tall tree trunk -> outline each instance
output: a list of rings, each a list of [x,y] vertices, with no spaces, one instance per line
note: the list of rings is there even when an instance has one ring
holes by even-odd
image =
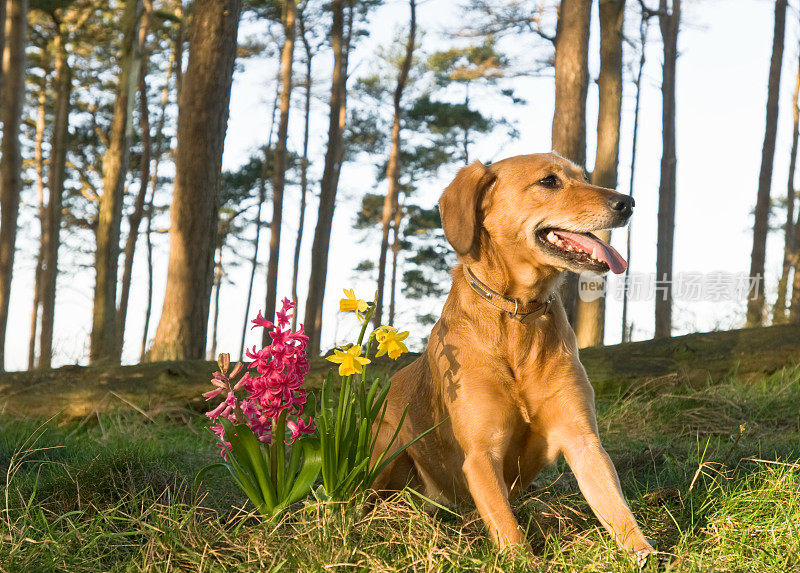
[[[150,182],[150,192],[146,201],[145,212],[147,219],[145,234],[145,240],[148,277],[145,317],[140,350],[140,362],[145,362],[147,355],[147,343],[152,307],[153,276],[152,243],[151,237],[154,196],[158,186],[158,177],[160,162],[163,152],[164,135],[163,135],[166,118],[166,111],[169,103],[170,83],[173,73],[176,77],[181,64],[178,60],[178,48],[176,39],[168,66],[160,104],[160,114],[155,133],[154,154],[154,160]]]
[[[668,11],[667,0],[660,0],[659,21],[664,47],[662,90],[662,152],[658,215],[656,279],[661,288],[656,290],[655,311],[655,338],[671,336],[672,318],[672,278],[676,187],[676,167],[677,163],[676,150],[675,117],[676,113],[675,98],[676,66],[678,53],[677,46],[680,21],[680,0],[672,0],[672,9]]]
[[[800,232],[794,232],[794,236],[792,256],[793,274],[792,291],[789,314],[789,323],[800,323]],[[796,231],[800,228],[800,209],[798,209],[798,214],[794,226]]]
[[[94,295],[93,326],[90,341],[90,363],[119,362],[117,350],[117,318],[116,313],[117,277],[124,189],[133,134],[131,119],[140,65],[138,38],[139,19],[142,11],[142,0],[127,0],[122,22],[124,34],[120,57],[120,73],[108,148],[103,159],[103,194],[100,201],[96,233],[97,246],[95,260],[96,279]]]
[[[394,326],[395,321],[396,299],[397,275],[399,260],[399,253],[401,249],[400,226],[402,221],[403,215],[402,209],[399,203],[399,200],[396,196],[393,208],[394,210],[393,231],[392,258],[392,265],[390,299],[389,319],[388,322],[389,326]]]
[[[764,318],[764,272],[770,203],[771,183],[776,142],[782,60],[783,56],[787,0],[776,0],[775,7],[774,30],[767,96],[765,135],[762,150],[762,157],[754,221],[750,273],[751,287],[748,297],[746,327],[762,326]]]
[[[635,94],[634,119],[632,139],[629,185],[629,194],[633,198],[636,167],[637,146],[640,110],[642,76],[646,61],[646,45],[650,14],[643,11],[640,24],[640,37],[641,47],[639,64],[634,82]],[[621,343],[630,342],[628,319],[628,283],[630,274],[632,245],[632,222],[629,222],[626,231],[626,255],[627,265],[624,276],[623,300],[621,332]]]
[[[555,44],[555,108],[552,127],[552,144],[553,150],[581,167],[585,166],[586,154],[586,101],[588,86],[588,49],[591,6],[592,0],[562,0],[559,11]]]
[[[308,153],[309,139],[311,92],[312,88],[312,65],[313,55],[310,43],[306,35],[305,25],[302,11],[298,18],[298,22],[306,56],[306,77],[305,90],[303,147],[300,170],[301,187],[300,212],[293,262],[292,285],[291,289],[292,299],[295,304],[299,304],[297,290],[300,254],[304,229],[308,184]],[[300,308],[296,308],[292,316],[292,330],[297,329],[297,318]]]
[[[123,251],[125,256],[118,313],[117,346],[120,357],[124,344],[124,336],[125,332],[135,250],[139,235],[139,226],[144,215],[150,178],[150,166],[152,151],[149,116],[145,78],[143,73],[140,82],[140,127],[143,149],[141,157],[139,187],[132,212],[129,217],[129,231]]]
[[[186,39],[185,37],[187,16],[185,15],[183,7],[183,0],[176,0],[176,16],[179,20],[178,25],[175,42],[175,59],[176,63],[175,70],[175,80],[176,100],[179,104],[182,96],[183,78],[184,74],[183,69],[184,52]]]
[[[309,354],[313,356],[319,354],[324,293],[326,281],[328,257],[336,195],[343,151],[342,136],[346,106],[347,57],[344,37],[344,0],[332,0],[331,5],[332,17],[331,38],[334,60],[331,89],[328,142],[321,185],[318,217],[311,254],[311,272],[305,311],[304,325],[309,338]]]
[[[46,126],[46,95],[49,72],[47,68],[49,57],[47,50],[42,53],[45,67],[42,79],[41,90],[38,97],[38,105],[34,144],[34,160],[36,175],[36,184],[38,195],[38,216],[40,228],[40,242],[36,260],[28,353],[28,370],[32,370],[35,366],[35,355],[41,297],[42,264],[46,242],[45,170],[45,162],[43,152],[44,137]]]
[[[261,215],[266,197],[266,179],[269,173],[270,161],[269,155],[273,147],[273,140],[276,122],[276,116],[279,105],[280,93],[280,68],[279,68],[272,108],[269,133],[265,147],[259,180],[259,198],[255,220],[256,224],[255,235],[253,239],[253,250],[250,261],[250,273],[247,291],[245,309],[242,325],[240,352],[240,357],[245,357],[244,351],[246,336],[250,322],[250,310],[252,298],[252,294],[258,262],[260,239],[262,224]]]
[[[21,186],[21,174],[22,160],[21,156],[20,127],[24,96],[24,84],[26,68],[25,59],[28,0],[1,0],[6,2],[5,43],[2,57],[4,69],[4,76],[0,98],[0,119],[3,125],[0,164],[0,372],[5,370],[5,346],[14,259]]]
[[[585,167],[586,153],[586,100],[588,88],[588,49],[592,0],[562,0],[559,9],[555,45],[555,107],[552,128],[552,146],[553,150],[581,167]],[[577,275],[568,272],[568,275],[562,290],[562,297],[570,321],[574,324],[577,299]]]
[[[220,295],[220,291],[223,273],[222,264],[222,246],[217,249],[217,260],[214,272],[214,284],[213,286],[215,294],[214,301],[214,311],[212,327],[211,347],[208,357],[209,360],[215,360],[216,354],[218,335],[219,311]]]
[[[145,240],[147,269],[148,273],[147,292],[144,324],[140,348],[140,355],[139,359],[140,363],[145,361],[147,357],[147,344],[149,327],[152,310],[153,272],[152,247],[152,239],[151,241],[152,228],[153,193],[151,191],[147,204],[147,219],[145,231]]]
[[[117,313],[117,358],[121,358],[123,348],[135,250],[139,235],[139,228],[144,212],[150,175],[150,166],[152,155],[152,143],[150,131],[150,118],[146,80],[148,63],[146,59],[146,44],[153,7],[151,0],[144,0],[145,10],[139,29],[139,49],[142,60],[138,80],[139,104],[139,126],[142,143],[142,153],[140,161],[140,183],[133,210],[129,217],[129,231],[123,251],[125,256],[120,297]]]
[[[4,68],[4,59],[3,55],[5,50],[5,39],[6,17],[6,0],[0,0],[0,93],[2,93],[2,84]]]
[[[385,282],[387,253],[389,246],[389,232],[393,214],[393,208],[399,189],[401,140],[400,135],[402,110],[401,103],[403,93],[408,77],[413,58],[416,32],[416,0],[409,0],[410,13],[408,38],[404,57],[398,75],[393,100],[393,120],[391,132],[391,148],[388,161],[387,170],[388,189],[384,202],[381,222],[382,228],[382,238],[380,248],[378,268],[378,279],[374,323],[376,327],[381,325],[383,316],[383,301]]]
[[[151,353],[152,360],[185,359],[199,359],[205,355],[210,294],[213,278],[213,257],[216,240],[222,155],[229,112],[230,95],[236,50],[241,0],[195,0],[190,30],[189,57],[179,109],[174,193],[171,208],[170,249],[164,306]]]
[[[296,28],[296,0],[283,0],[283,24],[285,40],[281,56],[281,85],[280,118],[277,141],[274,158],[273,199],[273,208],[270,229],[270,247],[267,273],[266,298],[264,315],[270,320],[274,318],[277,296],[278,268],[279,258],[283,202],[286,172],[288,129],[292,83],[292,69]],[[262,342],[265,347],[270,340],[268,331],[264,329]]]
[[[592,184],[611,189],[617,188],[622,94],[623,89],[622,68],[622,40],[625,0],[599,0],[600,28],[601,35],[600,42],[601,66],[598,81],[599,99],[596,160],[592,176]],[[605,314],[605,296],[592,301],[577,300],[575,330],[579,347],[603,345]],[[598,237],[605,241],[610,241],[611,231],[598,232]]]
[[[48,180],[49,192],[46,221],[47,230],[46,235],[47,239],[42,268],[41,321],[39,368],[51,368],[52,360],[56,291],[58,271],[58,253],[60,245],[60,234],[65,177],[66,157],[68,142],[68,129],[70,117],[72,85],[72,72],[68,65],[67,36],[62,23],[56,19],[57,34],[54,40],[55,62],[55,78],[56,90]]]
[[[800,110],[798,106],[798,98],[800,94],[800,57],[798,57],[798,68],[792,102],[793,130],[787,186],[787,216],[784,228],[785,237],[784,254],[781,274],[778,285],[777,297],[773,312],[773,324],[781,324],[787,321],[787,289],[789,277],[792,267],[792,254],[794,246],[796,230],[794,226],[794,219],[795,189],[794,184],[798,145],[798,139],[800,135]]]

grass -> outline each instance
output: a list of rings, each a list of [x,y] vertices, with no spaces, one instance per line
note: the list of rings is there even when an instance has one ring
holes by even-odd
[[[88,416],[79,422],[0,420],[0,572],[71,571],[363,571],[635,571],[594,518],[563,461],[546,470],[514,507],[521,524],[525,525],[536,556],[529,560],[493,550],[477,515],[471,511],[426,513],[419,498],[408,492],[378,504],[370,512],[326,506],[309,499],[276,525],[266,526],[250,513],[251,508],[226,474],[209,474],[198,492],[191,485],[197,470],[216,459],[216,448],[200,414],[178,409],[157,414],[126,412]],[[621,395],[598,395],[598,415],[602,439],[617,467],[628,500],[646,535],[672,556],[672,569],[680,571],[787,571],[800,569],[800,368],[789,368],[747,384],[733,376],[694,388],[674,377],[642,384]]]

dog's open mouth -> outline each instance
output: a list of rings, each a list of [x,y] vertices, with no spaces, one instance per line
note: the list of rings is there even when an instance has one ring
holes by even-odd
[[[616,274],[623,273],[627,267],[627,262],[611,245],[601,240],[591,233],[577,233],[555,228],[545,228],[536,233],[537,238],[542,245],[545,251],[565,260],[574,266],[578,266],[584,269],[602,273],[610,270]]]

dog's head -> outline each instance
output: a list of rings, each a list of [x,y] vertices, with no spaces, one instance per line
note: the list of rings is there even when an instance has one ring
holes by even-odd
[[[538,267],[551,267],[556,270],[586,271],[622,273],[626,267],[625,259],[610,245],[596,237],[592,232],[624,226],[632,214],[634,203],[632,197],[587,183],[582,170],[558,155],[550,153],[511,157],[486,167],[479,161],[461,169],[453,181],[445,190],[439,202],[443,227],[446,237],[461,258],[478,259],[487,248],[507,261],[527,262]]]

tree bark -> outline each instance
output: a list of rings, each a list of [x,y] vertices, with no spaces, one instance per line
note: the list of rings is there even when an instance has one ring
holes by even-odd
[[[389,234],[396,198],[399,191],[401,141],[400,134],[402,110],[401,103],[402,98],[412,62],[416,36],[416,0],[409,0],[409,6],[410,10],[409,29],[405,53],[398,75],[393,98],[393,120],[391,132],[391,146],[387,168],[388,189],[384,202],[381,222],[382,228],[382,237],[379,254],[377,291],[374,315],[374,323],[376,327],[381,325],[383,317],[383,300],[385,287],[387,254],[389,246]]]
[[[765,134],[762,150],[762,158],[755,211],[750,272],[751,287],[748,297],[746,327],[762,326],[764,319],[764,271],[770,202],[771,183],[776,142],[782,60],[783,56],[787,0],[776,0],[772,51],[768,83]]]
[[[343,151],[342,140],[346,107],[347,54],[344,38],[344,0],[332,0],[331,5],[332,14],[331,43],[333,49],[334,61],[331,89],[328,141],[321,184],[318,217],[311,254],[311,272],[305,311],[304,327],[309,337],[308,351],[311,356],[319,354],[324,293],[326,281],[328,257],[336,195]]]
[[[258,259],[261,231],[262,227],[261,214],[266,197],[266,180],[269,170],[269,154],[272,149],[276,122],[275,120],[280,98],[280,68],[276,80],[276,86],[270,118],[270,129],[264,151],[264,158],[259,179],[259,198],[255,220],[256,224],[255,235],[253,239],[253,250],[250,262],[251,263],[249,281],[247,292],[244,317],[242,327],[240,350],[240,357],[245,357],[244,351],[246,336],[250,322],[250,311],[253,287],[255,280],[255,276],[258,265]]]
[[[180,103],[182,95],[183,79],[184,74],[183,70],[184,50],[185,46],[186,16],[183,9],[183,0],[177,0],[176,15],[179,20],[178,25],[175,43],[175,59],[176,63],[175,70],[175,79],[176,101]]]
[[[388,322],[389,326],[394,326],[395,321],[396,301],[397,273],[399,262],[399,253],[401,249],[400,227],[403,216],[402,209],[399,203],[399,198],[395,196],[395,203],[393,207],[394,211],[393,229],[394,237],[392,248],[392,265],[390,299],[389,319]]]
[[[90,363],[119,362],[117,350],[117,321],[116,310],[118,261],[120,250],[121,223],[125,180],[128,169],[129,155],[133,134],[131,120],[140,62],[137,34],[142,5],[141,0],[127,0],[122,22],[124,34],[120,57],[120,73],[108,148],[103,159],[103,194],[100,201],[96,233],[97,246],[95,260],[96,279],[94,296],[93,322],[90,343]]]
[[[36,259],[28,354],[28,370],[34,369],[36,356],[35,355],[41,297],[42,280],[42,263],[45,249],[47,228],[46,223],[45,188],[45,162],[43,152],[44,137],[46,126],[46,95],[49,73],[49,52],[45,49],[42,54],[44,66],[41,89],[38,98],[38,105],[34,144],[34,160],[36,175],[36,183],[38,198],[38,216],[40,228],[40,242]]]
[[[629,194],[633,198],[635,177],[641,94],[641,85],[646,58],[646,46],[650,15],[643,11],[640,24],[640,37],[641,47],[639,63],[636,77],[634,81],[635,93],[634,119],[632,139],[629,186]],[[630,342],[630,337],[627,312],[628,308],[628,280],[630,275],[632,244],[632,222],[629,222],[626,232],[626,255],[627,265],[624,276],[625,286],[623,293],[622,324],[621,343]]]
[[[229,112],[230,95],[237,42],[237,33],[241,7],[241,0],[195,0],[190,28],[189,59],[180,101],[174,194],[171,209],[170,249],[164,306],[151,353],[152,360],[187,359],[201,359],[205,353],[208,319],[214,262],[213,257],[216,240],[222,155]]]
[[[56,93],[54,111],[48,182],[49,194],[46,217],[46,242],[42,270],[40,353],[38,367],[44,369],[52,367],[52,359],[56,290],[58,271],[58,253],[60,245],[60,234],[65,176],[68,130],[70,117],[72,85],[72,73],[68,63],[67,40],[66,33],[61,22],[56,20],[57,34],[54,40]]]
[[[147,357],[147,343],[149,327],[152,310],[153,272],[152,249],[152,242],[151,238],[152,230],[153,193],[151,191],[147,204],[147,221],[145,231],[145,236],[146,258],[148,275],[145,317],[140,348],[140,353],[139,362],[145,362]]]
[[[140,79],[140,127],[143,151],[141,157],[139,187],[132,212],[129,217],[129,231],[123,252],[125,256],[121,288],[120,300],[118,308],[117,352],[121,356],[124,343],[124,336],[125,332],[135,250],[139,235],[139,227],[144,214],[150,177],[150,166],[152,151],[147,93],[144,72]]]
[[[303,13],[299,12],[298,23],[306,56],[306,77],[305,92],[303,149],[300,170],[301,187],[300,214],[294,253],[293,264],[292,285],[291,289],[292,299],[295,304],[299,304],[297,291],[300,253],[304,229],[308,184],[308,157],[311,97],[312,93],[312,65],[313,55],[310,43],[306,35]],[[297,330],[297,318],[300,308],[296,308],[292,316],[292,329]]]
[[[5,371],[5,344],[16,241],[18,215],[22,182],[21,175],[22,160],[21,155],[20,127],[24,95],[24,84],[26,68],[25,55],[28,4],[28,0],[1,0],[6,2],[5,43],[2,58],[4,65],[4,76],[0,98],[0,119],[3,125],[0,164],[0,372]]]
[[[0,93],[2,93],[3,76],[4,68],[4,60],[3,56],[5,48],[5,39],[6,17],[6,0],[0,0]]]
[[[136,246],[139,236],[139,228],[144,212],[150,175],[150,166],[152,155],[152,141],[150,131],[150,119],[146,79],[148,63],[145,56],[147,38],[153,7],[151,0],[145,0],[145,11],[140,23],[138,40],[141,57],[141,63],[138,80],[139,104],[139,127],[142,144],[142,153],[140,161],[140,169],[139,188],[134,204],[134,209],[128,218],[129,230],[123,251],[125,258],[122,278],[120,298],[117,313],[117,336],[116,359],[120,360],[123,349],[133,265]]]
[[[581,167],[585,167],[586,153],[586,100],[588,88],[588,49],[592,0],[562,0],[559,9],[555,43],[555,107],[552,126],[552,147],[555,152],[568,159]],[[562,297],[570,322],[574,324],[577,301],[577,276],[570,271],[562,289]]]
[[[778,285],[777,299],[773,311],[773,324],[780,324],[787,321],[787,291],[789,275],[791,271],[796,230],[794,226],[794,219],[795,189],[794,184],[798,146],[798,139],[800,135],[800,109],[798,109],[798,96],[800,96],[800,57],[798,57],[798,68],[792,102],[793,130],[787,186],[787,216],[784,228],[785,242],[781,276]]]
[[[217,250],[217,260],[214,272],[214,284],[213,286],[215,294],[214,301],[214,311],[212,327],[212,335],[211,346],[208,359],[212,361],[216,359],[216,354],[218,335],[219,309],[220,297],[220,289],[223,275],[222,262],[222,245]]]
[[[160,114],[155,133],[154,152],[154,160],[150,182],[150,191],[146,202],[145,211],[147,218],[145,233],[145,241],[148,278],[145,317],[140,350],[140,362],[144,362],[147,356],[147,343],[152,307],[153,273],[152,250],[152,221],[154,198],[158,185],[158,175],[161,157],[163,153],[164,131],[167,107],[169,103],[170,83],[173,74],[177,76],[181,64],[178,59],[179,51],[176,39],[168,66],[160,104]]]
[[[552,127],[552,144],[553,150],[581,167],[585,166],[586,154],[586,101],[588,86],[588,48],[591,8],[592,0],[562,0],[559,11],[555,44],[555,108]]]
[[[601,66],[598,81],[599,100],[597,134],[597,145],[595,165],[592,174],[592,184],[611,189],[617,188],[622,94],[623,89],[622,68],[622,47],[625,0],[599,0],[600,28],[600,44]],[[576,317],[574,326],[579,348],[603,345],[605,314],[605,296],[592,301],[577,300]],[[597,234],[601,240],[610,241],[611,231],[604,231]]]
[[[283,202],[285,184],[287,153],[288,127],[292,86],[292,67],[294,56],[294,47],[296,31],[296,0],[283,0],[283,24],[285,40],[281,56],[281,84],[280,119],[274,157],[273,196],[273,208],[270,229],[270,247],[266,283],[266,298],[264,315],[269,321],[274,318],[277,297],[278,265],[279,260]],[[262,342],[266,347],[270,341],[269,332],[264,328]]]
[[[794,236],[792,257],[793,271],[792,293],[789,311],[789,323],[800,323],[800,233],[795,231]],[[800,209],[798,209],[798,214],[794,225],[795,230],[800,229]]]
[[[662,88],[662,152],[658,215],[656,277],[660,289],[656,289],[655,312],[655,338],[667,337],[671,336],[672,318],[672,278],[676,187],[676,170],[677,160],[676,153],[675,116],[676,112],[675,99],[676,65],[678,53],[677,46],[680,21],[680,0],[673,0],[671,11],[667,6],[667,0],[660,0],[659,21],[664,47],[664,54]]]

